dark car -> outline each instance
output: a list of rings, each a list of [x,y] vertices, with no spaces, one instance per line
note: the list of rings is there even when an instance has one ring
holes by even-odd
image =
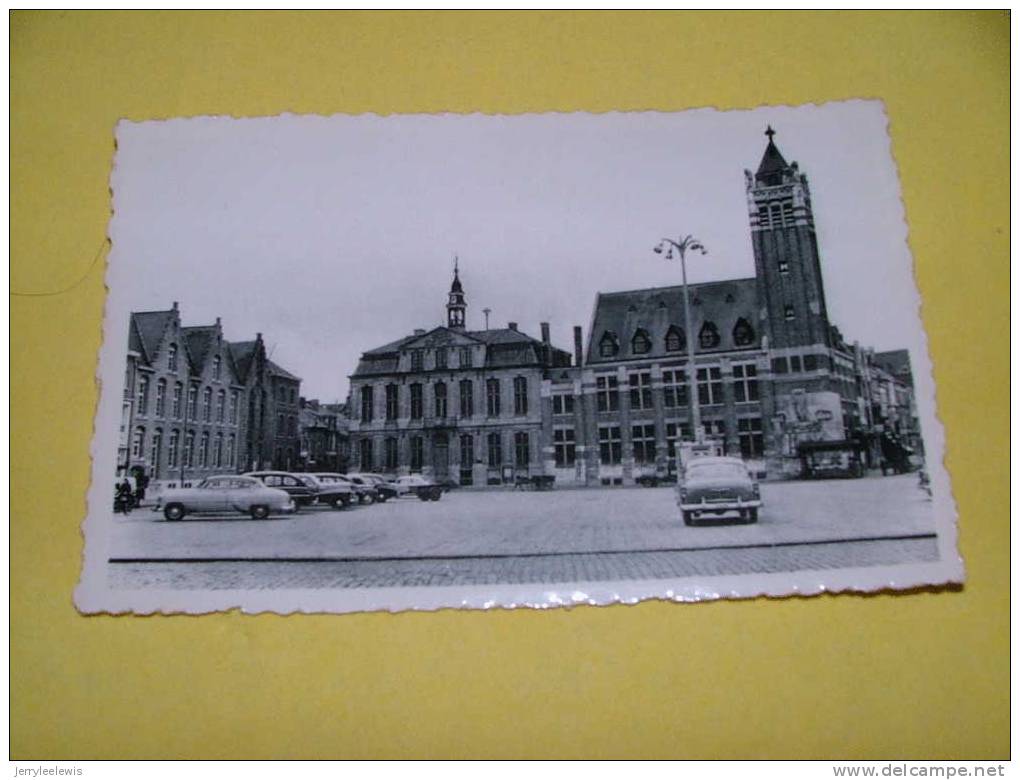
[[[352,473],[341,475],[351,483],[359,502],[364,504],[371,503],[386,499],[381,497],[376,487],[375,483],[365,477],[364,475]]]
[[[311,505],[317,501],[319,491],[318,486],[314,478],[304,479],[302,475],[279,471],[255,471],[244,474],[259,480],[266,486],[282,490],[290,496],[298,507]]]
[[[380,502],[384,502],[389,499],[397,497],[398,493],[396,488],[387,478],[380,474],[363,472],[356,474],[351,474],[350,477],[359,479],[364,483],[369,485],[375,488],[376,500]]]
[[[329,473],[300,474],[299,476],[305,479],[314,479],[318,487],[318,503],[329,505],[337,509],[343,509],[350,505],[355,497],[354,486],[345,478],[337,474]]]

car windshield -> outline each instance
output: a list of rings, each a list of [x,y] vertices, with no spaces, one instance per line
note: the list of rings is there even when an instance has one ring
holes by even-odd
[[[734,463],[708,463],[702,464],[692,463],[687,470],[688,478],[699,479],[722,479],[726,478],[737,479],[747,479],[747,474],[746,469],[741,465]]]

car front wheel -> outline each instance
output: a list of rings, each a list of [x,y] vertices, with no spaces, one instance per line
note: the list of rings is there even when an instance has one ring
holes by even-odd
[[[697,524],[694,513],[689,511],[682,512],[684,524],[688,526],[693,526]]]
[[[751,508],[744,511],[741,516],[744,523],[751,524],[757,523],[758,519],[758,508]]]
[[[337,510],[341,510],[347,507],[349,499],[343,496],[337,496],[333,501],[333,508]]]
[[[164,516],[166,520],[171,521],[181,520],[185,515],[185,509],[183,505],[178,503],[167,504],[164,510]]]
[[[267,518],[270,513],[269,507],[265,505],[255,505],[250,508],[251,519],[260,520]]]

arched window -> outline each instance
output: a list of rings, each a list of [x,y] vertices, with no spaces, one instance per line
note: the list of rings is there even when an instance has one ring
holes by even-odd
[[[743,318],[739,318],[736,323],[733,330],[733,341],[736,346],[747,346],[752,344],[755,338],[755,334],[753,328],[747,320]]]
[[[651,348],[651,340],[644,329],[639,328],[635,333],[632,339],[631,347],[634,354],[645,354],[649,352]]]
[[[179,431],[175,429],[170,432],[168,440],[167,461],[168,468],[175,468],[178,464]]]
[[[198,454],[198,468],[205,468],[208,466],[209,450],[209,445],[210,437],[209,432],[202,432]]]
[[[230,434],[227,440],[227,444],[225,460],[225,466],[234,468],[235,462],[236,438],[234,434]]]
[[[672,324],[666,332],[665,343],[665,349],[669,352],[678,352],[684,349],[686,345],[685,335],[683,330]]]
[[[169,371],[176,372],[178,367],[178,348],[175,343],[171,343],[168,347],[167,354],[167,366]]]
[[[719,346],[720,342],[720,338],[718,330],[715,324],[707,320],[703,325],[699,333],[699,344],[702,349],[713,349]]]
[[[172,416],[176,419],[180,419],[182,414],[182,405],[183,387],[182,383],[178,382],[174,386],[172,397]]]
[[[185,436],[184,448],[182,455],[182,461],[185,468],[191,468],[193,464],[195,431],[188,431]]]
[[[138,377],[137,398],[137,413],[141,415],[147,415],[148,411],[149,377],[144,374]]]
[[[614,357],[618,352],[619,347],[616,336],[610,331],[606,331],[602,336],[599,343],[599,352],[601,357]]]
[[[214,453],[214,467],[219,469],[222,465],[223,447],[223,437],[222,433],[217,433],[215,438]]]
[[[150,468],[153,477],[158,479],[161,474],[162,429],[158,428],[154,431],[151,443],[150,458]]]
[[[218,381],[221,377],[222,360],[220,355],[215,355],[213,362],[213,378]]]
[[[212,417],[212,388],[208,387],[203,390],[203,419],[207,422],[211,421]]]
[[[216,418],[217,422],[221,423],[225,422],[226,416],[226,392],[222,389],[218,391],[217,397]]]
[[[132,440],[131,452],[132,458],[139,458],[143,457],[144,450],[143,449],[145,433],[145,429],[144,426],[139,426],[135,428]]]
[[[165,379],[161,379],[157,382],[155,408],[155,413],[157,417],[161,417],[165,416],[165,412],[166,390],[167,384]]]

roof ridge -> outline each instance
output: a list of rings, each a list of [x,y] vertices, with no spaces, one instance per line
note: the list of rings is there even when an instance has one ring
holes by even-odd
[[[683,284],[671,285],[612,291],[600,291],[597,295],[596,303],[603,297],[632,294],[636,293],[683,289]],[[756,276],[750,276],[733,279],[715,280],[689,283],[687,288],[710,286],[708,285],[730,284],[741,282],[756,281]]]

